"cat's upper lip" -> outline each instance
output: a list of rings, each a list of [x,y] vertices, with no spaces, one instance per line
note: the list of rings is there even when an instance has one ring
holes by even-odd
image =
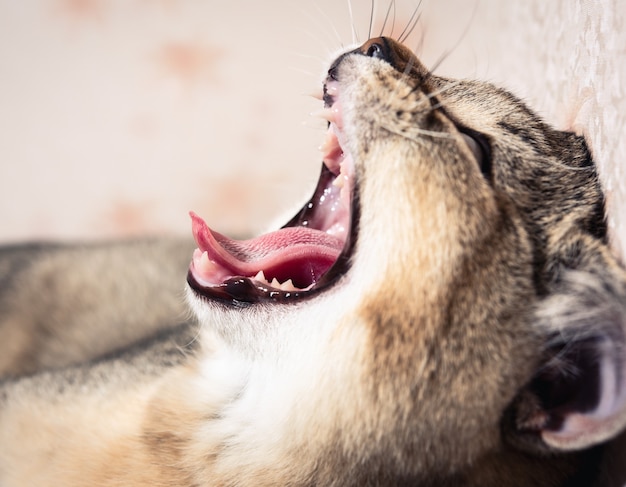
[[[324,162],[317,187],[312,197],[298,213],[281,229],[249,240],[241,241],[233,240],[210,229],[200,217],[192,213],[192,228],[198,247],[195,251],[188,275],[188,283],[199,295],[228,302],[242,303],[295,301],[310,296],[327,287],[346,271],[356,236],[356,203],[353,197],[355,184],[353,159],[342,147],[343,127],[340,104],[337,100],[338,86],[330,80],[325,86],[324,92],[332,96],[332,102],[320,114],[329,121],[329,126],[322,148]]]

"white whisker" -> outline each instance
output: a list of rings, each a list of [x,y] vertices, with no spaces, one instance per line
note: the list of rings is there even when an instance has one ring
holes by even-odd
[[[463,82],[460,80],[456,80],[446,84],[446,85],[437,90],[434,91],[427,94],[427,97],[429,100],[439,95],[444,93],[449,90],[461,84]]]
[[[325,21],[324,26],[330,26],[332,33],[341,47],[343,48],[344,44],[341,36],[332,18],[320,7],[318,3],[313,4],[316,9],[321,15]],[[317,25],[320,25],[320,22],[317,21],[316,17],[309,13],[310,18],[316,21]]]
[[[384,19],[382,27],[380,31],[379,36],[380,37],[384,35],[384,31],[391,11],[392,6],[395,6],[395,1],[391,0],[387,9]],[[395,19],[395,9],[394,11],[394,21]],[[393,32],[393,24],[392,26],[392,34]]]
[[[348,6],[351,24],[352,30],[353,39],[352,40],[353,44],[356,43],[360,43],[359,37],[356,28],[352,5],[352,0],[348,0]]]
[[[286,69],[288,69],[292,72],[294,72],[306,75],[308,77],[315,78],[319,78],[319,73],[315,72],[312,72],[301,68],[293,67],[289,67]]]
[[[474,5],[474,9],[470,18],[461,34],[457,40],[451,48],[446,49],[443,53],[437,60],[430,69],[430,73],[434,73],[440,66],[460,44],[466,36],[473,21],[477,11],[478,5],[478,1]]]
[[[446,132],[440,132],[423,129],[412,127],[411,131],[418,134],[418,135],[436,138],[447,139],[452,139],[455,137],[451,134]],[[413,141],[419,140],[409,135],[385,126],[380,127],[390,133],[400,136],[408,140]]]
[[[419,21],[421,17],[421,13],[420,11],[422,3],[422,0],[420,0],[418,4],[414,10],[407,24],[404,29],[398,37],[398,42],[404,43],[408,37],[412,32]]]
[[[371,0],[370,19],[369,23],[368,36],[369,40],[372,36],[372,31],[374,15],[375,7],[375,0]]]

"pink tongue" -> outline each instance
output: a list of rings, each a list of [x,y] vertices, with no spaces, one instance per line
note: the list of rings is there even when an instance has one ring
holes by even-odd
[[[291,279],[295,286],[303,289],[315,283],[332,265],[337,259],[344,245],[342,240],[325,232],[304,227],[289,227],[249,240],[241,241],[233,240],[211,230],[199,216],[191,212],[193,234],[201,252],[207,252],[209,263],[201,265],[194,260],[192,271],[197,279],[206,285],[219,285],[226,279],[233,277],[253,277],[263,270],[266,279],[270,281],[275,278],[281,283]]]

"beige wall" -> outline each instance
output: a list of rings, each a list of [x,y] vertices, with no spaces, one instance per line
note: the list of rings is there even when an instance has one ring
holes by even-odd
[[[307,197],[320,168],[318,151],[325,124],[308,116],[320,103],[305,95],[317,87],[324,67],[342,43],[351,43],[351,25],[347,0],[276,1],[148,0],[0,0],[0,241],[28,238],[90,238],[160,232],[188,233],[188,209],[202,214],[213,227],[225,233],[261,230],[278,215],[287,213]],[[424,0],[422,19],[411,41],[429,66],[450,50],[438,73],[486,79],[503,84],[530,102],[547,120],[562,128],[573,128],[587,135],[608,188],[613,227],[626,254],[626,210],[625,115],[626,46],[625,7],[617,0],[516,0]],[[370,1],[353,0],[356,32],[362,40],[367,35]],[[416,1],[398,1],[397,26],[406,22]],[[387,2],[378,2],[379,17],[383,15]]]

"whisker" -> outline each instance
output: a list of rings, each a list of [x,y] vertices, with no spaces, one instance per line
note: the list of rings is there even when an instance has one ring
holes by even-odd
[[[548,165],[552,167],[559,167],[559,168],[574,172],[581,171],[581,172],[592,171],[595,169],[593,166],[579,167],[573,167],[559,161],[554,162],[550,161],[545,161],[546,165]]]
[[[441,65],[451,54],[458,45],[457,43],[453,48],[449,49],[447,49],[442,53],[429,70],[430,76],[434,75],[434,73]]]
[[[395,0],[391,0],[387,9],[384,19],[382,27],[379,34],[379,37],[382,37],[391,11],[392,6],[396,5],[395,4]],[[393,32],[393,28],[392,26],[392,30]]]
[[[313,60],[318,62],[322,64],[328,61],[327,60],[327,59],[317,55],[306,54],[301,52],[297,51],[286,50],[285,52],[289,53],[290,55],[308,60]],[[309,32],[305,31],[303,32],[306,34]]]
[[[478,6],[478,2],[474,2],[474,8],[472,14],[463,31],[453,46],[445,51],[438,59],[430,70],[431,74],[432,73],[437,70],[440,66],[460,44],[466,36],[472,24],[476,14]]]
[[[446,92],[446,91],[451,89],[461,84],[463,82],[460,80],[456,80],[446,84],[446,85],[437,90],[434,91],[427,94],[427,99],[431,99],[437,96]]]
[[[341,48],[344,48],[344,43],[341,36],[338,31],[336,26],[332,18],[321,8],[317,2],[312,3],[316,9],[322,16],[326,20],[325,24],[331,27],[332,32],[336,38]],[[312,19],[316,20],[316,23],[319,25],[315,17],[310,13],[304,12]]]
[[[352,0],[348,0],[348,6],[351,23],[352,29],[353,39],[353,43],[360,43],[359,37],[356,28],[352,5]]]
[[[539,162],[545,166],[550,167],[558,167],[558,168],[573,172],[581,172],[594,171],[596,167],[592,166],[585,166],[579,167],[575,166],[571,166],[558,160],[554,160],[550,159],[546,160],[541,159]]]
[[[420,104],[428,104],[428,110],[433,111],[443,107],[443,103],[439,102],[432,104],[431,100],[437,96],[458,85],[463,82],[460,80],[456,80],[448,83],[446,85],[437,90],[428,93],[424,99],[420,101],[416,108],[418,108]],[[405,100],[412,94],[419,90],[424,83],[420,83],[415,85],[402,99]],[[433,74],[428,72],[428,76],[424,82]]]
[[[372,31],[374,14],[375,6],[375,0],[371,0],[370,20],[369,25],[368,34],[368,38],[369,40],[372,36]]]
[[[393,34],[395,29],[396,23],[396,15],[397,11],[396,8],[396,4],[395,0],[392,0],[393,9],[392,26],[391,32],[389,36],[389,37],[393,38]]]
[[[404,38],[400,41],[404,43],[409,37],[417,26],[421,17],[421,12],[416,18],[413,24],[409,30],[407,32],[404,37]]]
[[[417,44],[413,50],[413,54],[414,54],[416,58],[420,59],[421,57],[421,53],[423,50],[424,45],[425,41],[425,29],[421,29],[419,37],[417,41]]]
[[[420,10],[423,0],[420,0],[418,4],[414,10],[407,24],[404,29],[399,36],[398,39],[399,42],[403,43],[415,27],[415,26],[421,17],[421,13]]]
[[[287,69],[292,72],[302,74],[308,77],[315,78],[319,78],[319,73],[310,71],[302,68],[292,67],[288,67]]]
[[[411,57],[409,61],[406,65],[402,74],[402,75],[397,81],[398,84],[404,82],[408,76],[415,64],[416,58]]]
[[[439,102],[435,104],[430,104],[430,110],[433,111],[437,110],[443,107],[444,106],[443,103]]]
[[[416,57],[412,57],[407,64],[404,69],[402,76],[399,80],[399,81],[403,81],[408,76],[412,69],[415,65],[416,60],[417,61]],[[411,29],[408,34],[410,34],[417,24],[417,22],[421,16],[421,12],[417,17],[416,22]],[[421,0],[420,0],[420,4],[421,4]],[[419,4],[418,7],[419,9]]]
[[[445,132],[440,132],[417,128],[413,126],[412,131],[417,133],[419,135],[431,137],[435,138],[448,139],[454,139],[454,136],[452,134]],[[386,131],[393,134],[400,136],[407,139],[407,140],[414,141],[418,140],[406,134],[388,127],[382,126],[381,128]]]
[[[191,346],[195,343],[200,341],[200,339],[203,334],[203,329],[206,326],[201,322],[196,326],[194,326],[193,335],[190,337],[188,342],[179,349],[184,353],[182,354],[188,355],[188,351],[186,349]],[[194,320],[194,314],[190,309],[185,312],[181,313],[180,316],[182,318],[182,322],[190,322]],[[183,291],[180,295],[179,293],[180,298],[184,300],[185,292]]]

